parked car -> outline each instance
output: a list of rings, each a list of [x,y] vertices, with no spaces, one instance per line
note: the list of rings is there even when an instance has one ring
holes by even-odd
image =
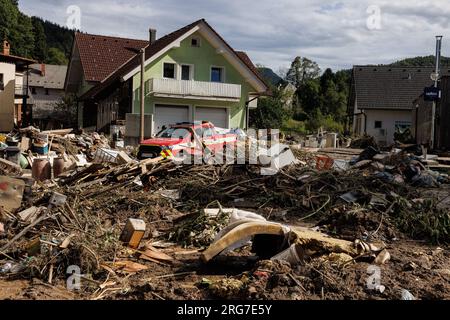
[[[155,158],[161,156],[169,156],[198,155],[203,155],[204,149],[212,153],[223,152],[228,145],[234,147],[237,141],[237,135],[232,133],[218,133],[215,128],[214,124],[207,122],[188,122],[184,123],[179,123],[172,125],[158,133],[155,138],[148,139],[141,142],[137,155],[139,159]]]

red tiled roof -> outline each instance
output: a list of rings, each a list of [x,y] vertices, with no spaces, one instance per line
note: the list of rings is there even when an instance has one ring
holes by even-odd
[[[134,58],[130,57],[128,62],[119,67],[116,71],[99,84],[88,91],[80,98],[82,99],[89,98],[94,96],[101,92],[104,89],[116,81],[120,80],[120,76],[121,77],[131,71],[135,68],[140,65],[140,54],[134,54]],[[147,46],[145,54],[146,60],[148,59],[164,48],[187,32],[197,25],[197,24],[203,20],[199,20],[193,23],[175,31],[157,40],[151,45]]]
[[[80,54],[80,58],[86,80],[100,82],[102,81],[114,72],[130,59],[136,55],[136,51],[148,45],[148,41],[105,36],[87,34],[77,32],[75,35],[75,40]]]
[[[269,86],[264,78],[260,73],[257,68],[253,63],[247,53],[242,51],[235,51],[239,58],[246,64],[249,69],[253,71],[258,77],[266,86],[268,89],[269,87]]]
[[[268,87],[264,79],[260,74],[245,52],[234,51],[226,42],[204,19],[200,19],[159,39],[151,45],[146,47],[145,58],[147,60],[164,48],[202,22],[209,26],[224,42],[229,48],[235,52],[237,57],[244,62],[251,71]],[[101,92],[106,88],[115,82],[120,80],[120,78],[140,65],[140,54],[135,54],[134,58],[130,57],[128,62],[124,64],[118,69],[112,73],[99,84],[84,94],[81,98],[82,100],[86,98],[92,98]]]

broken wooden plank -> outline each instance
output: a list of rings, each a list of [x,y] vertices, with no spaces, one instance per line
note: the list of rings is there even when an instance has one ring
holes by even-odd
[[[123,151],[120,151],[117,156],[116,159],[116,163],[121,164],[126,164],[130,163],[134,161],[131,157],[127,156],[129,155]]]
[[[33,206],[31,207],[26,209],[18,213],[17,214],[22,222],[32,222],[36,217],[42,209],[44,207],[39,207]]]
[[[174,260],[174,258],[150,246],[147,246],[146,250],[140,255],[140,259],[148,260],[149,261],[167,263],[172,263]]]
[[[71,133],[74,130],[72,129],[56,129],[58,130],[54,130],[42,131],[41,134],[53,135],[57,135],[64,136]]]
[[[1,248],[0,247],[0,252],[4,252],[5,251],[13,244],[19,239],[26,234],[29,230],[42,221],[48,218],[48,216],[47,215],[43,215],[37,219],[32,223],[26,227],[12,239],[6,244]]]
[[[235,228],[229,232],[217,241],[213,243],[210,247],[201,254],[202,261],[207,262],[223,251],[230,246],[242,240],[253,236],[257,234],[279,235],[283,237],[284,233],[282,225],[274,223],[266,222],[249,222],[240,225]]]
[[[20,166],[19,165],[5,159],[0,158],[0,173],[2,173],[10,175],[20,175],[22,172],[22,170]]]
[[[148,268],[147,266],[131,261],[127,260],[125,261],[119,261],[112,263],[112,267],[118,271],[121,271],[127,273],[136,273],[140,271],[147,270]]]
[[[306,249],[310,249],[329,253],[333,252],[336,253],[345,253],[353,256],[357,255],[357,251],[353,242],[348,241],[340,239],[333,238],[323,233],[315,231],[305,228],[297,227],[292,228],[291,243],[294,241],[299,244]]]

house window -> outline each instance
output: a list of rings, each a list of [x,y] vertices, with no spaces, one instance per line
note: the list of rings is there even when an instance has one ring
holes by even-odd
[[[182,65],[181,68],[181,80],[192,80],[193,76],[193,67],[190,65]]]
[[[171,79],[175,79],[175,73],[176,65],[173,63],[164,63],[163,68],[163,77],[166,78]]]
[[[409,121],[395,121],[395,132],[402,133],[404,133],[406,130],[411,129],[412,123]]]
[[[0,75],[0,90],[4,90],[4,76],[1,72]]]
[[[381,129],[382,127],[382,121],[375,121],[375,126],[374,124],[375,129]]]
[[[212,67],[211,70],[211,82],[224,82],[224,68],[220,67]]]
[[[200,39],[196,37],[193,37],[191,40],[191,46],[194,47],[200,47]]]
[[[36,89],[37,88],[33,87],[31,89],[32,94],[36,94]]]
[[[46,88],[45,91],[45,95],[49,95],[49,89]]]

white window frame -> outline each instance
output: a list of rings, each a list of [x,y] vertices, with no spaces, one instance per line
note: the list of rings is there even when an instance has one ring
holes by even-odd
[[[217,83],[226,83],[226,68],[223,66],[211,65],[210,68],[210,76],[209,81],[212,82],[212,69],[215,68],[221,68],[223,72],[222,73],[222,78],[220,82]]]
[[[162,62],[162,78],[164,79],[168,79],[177,80],[178,67],[177,63],[173,62]],[[174,66],[174,78],[169,78],[164,76],[164,68],[165,64],[173,64]]]
[[[195,73],[194,72],[194,64],[184,63],[180,63],[179,66],[179,79],[182,80],[182,67],[184,66],[188,66],[190,67],[189,80],[184,80],[185,81],[191,81],[195,80],[194,77]]]
[[[190,40],[190,46],[196,48],[202,47],[201,46],[201,38],[198,36],[192,36]],[[193,39],[197,40],[197,46],[192,45],[192,41]]]

